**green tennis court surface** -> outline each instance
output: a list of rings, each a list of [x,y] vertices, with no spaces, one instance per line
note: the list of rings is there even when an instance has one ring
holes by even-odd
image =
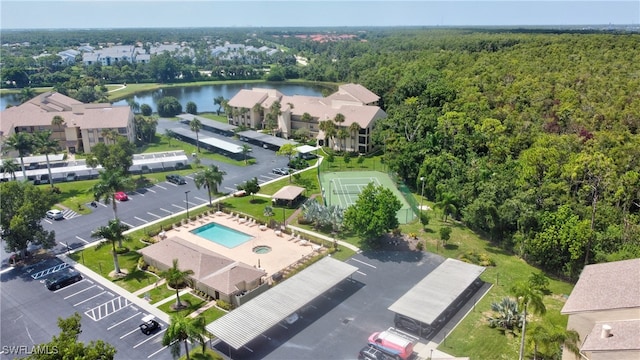
[[[321,172],[320,179],[325,205],[337,205],[345,209],[354,204],[357,200],[359,195],[366,186],[371,182],[375,186],[383,186],[391,190],[396,196],[402,205],[401,209],[397,212],[398,221],[403,224],[407,223],[413,220],[416,216],[409,204],[398,189],[392,179],[385,173],[374,171],[349,171],[345,172]]]

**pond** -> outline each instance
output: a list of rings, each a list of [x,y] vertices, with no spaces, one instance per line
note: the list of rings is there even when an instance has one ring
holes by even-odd
[[[221,84],[197,86],[165,88],[147,92],[141,92],[130,97],[113,103],[115,105],[126,105],[128,99],[132,98],[141,105],[146,104],[152,107],[154,113],[156,112],[158,99],[168,96],[172,96],[178,99],[184,110],[186,110],[186,104],[190,101],[194,102],[197,106],[198,112],[214,112],[219,108],[214,103],[214,98],[222,96],[226,99],[230,99],[242,89],[250,89],[256,87],[276,89],[285,95],[289,95],[322,96],[322,91],[327,88],[321,86],[308,84],[270,83],[237,83],[235,84]],[[0,109],[5,109],[7,105],[20,105],[19,94],[7,94],[0,96]]]

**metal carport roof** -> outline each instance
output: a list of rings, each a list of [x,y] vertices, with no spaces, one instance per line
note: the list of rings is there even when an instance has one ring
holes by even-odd
[[[234,125],[227,124],[217,121],[205,118],[206,117],[197,116],[190,114],[183,114],[176,116],[179,118],[189,122],[196,118],[201,122],[204,127],[214,128],[215,129],[228,132],[232,132],[238,127]]]
[[[485,268],[480,266],[475,265],[449,258],[424,278],[404,295],[389,307],[388,309],[396,313],[419,321],[426,324],[432,324],[465,290],[484,272]]]
[[[330,257],[325,257],[294,276],[253,299],[222,317],[205,326],[208,331],[235,349],[240,348],[307,304],[314,299],[354,273],[358,268]]]
[[[298,143],[294,141],[278,137],[263,133],[252,130],[245,130],[247,131],[238,132],[237,135],[250,139],[258,141],[279,147],[285,144],[292,144],[294,145]]]
[[[201,133],[198,137],[198,141],[203,144],[206,144],[213,147],[226,151],[230,153],[238,154],[242,152],[242,146],[216,138],[207,136],[202,136]],[[190,130],[182,128],[172,128],[171,131],[183,137],[188,138],[194,141],[196,140],[196,136],[194,132]]]

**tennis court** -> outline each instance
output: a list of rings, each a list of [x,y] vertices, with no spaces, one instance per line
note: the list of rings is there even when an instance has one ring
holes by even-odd
[[[412,221],[416,216],[409,204],[395,185],[392,179],[385,173],[374,171],[349,171],[347,172],[324,172],[320,173],[320,180],[322,187],[322,192],[325,205],[337,205],[345,209],[355,203],[364,188],[371,183],[375,186],[383,186],[391,190],[396,196],[402,205],[397,214],[398,221],[403,224]]]

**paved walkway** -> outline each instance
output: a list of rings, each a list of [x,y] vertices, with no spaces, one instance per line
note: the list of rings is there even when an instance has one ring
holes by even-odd
[[[288,228],[292,230],[297,232],[306,234],[323,239],[329,242],[330,243],[334,243],[332,242],[336,241],[341,245],[348,248],[352,249],[354,251],[358,252],[361,250],[356,246],[351,244],[331,237],[315,232],[301,228],[291,225],[287,225]]]
[[[138,296],[150,291],[161,285],[164,285],[166,281],[165,279],[158,279],[155,283],[147,286],[134,292],[133,291],[133,295]]]

